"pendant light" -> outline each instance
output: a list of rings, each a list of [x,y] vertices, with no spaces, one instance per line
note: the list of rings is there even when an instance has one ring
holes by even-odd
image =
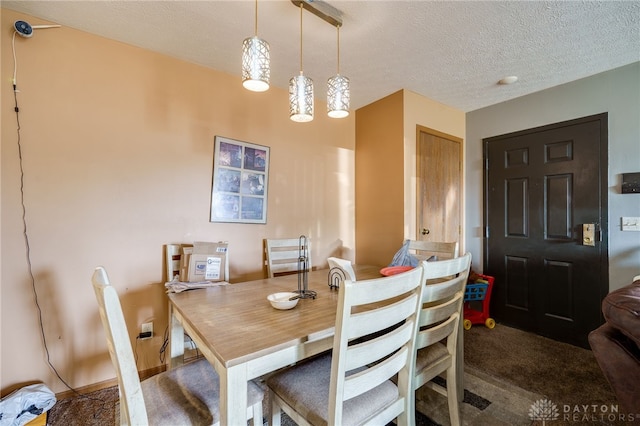
[[[336,24],[337,32],[337,74],[329,78],[327,84],[327,104],[328,116],[332,118],[343,118],[349,116],[350,98],[350,93],[349,80],[347,77],[340,75],[340,26]]]
[[[269,44],[264,40],[257,37],[258,13],[257,0],[255,2],[255,36],[247,38],[243,41],[242,52],[242,77],[243,85],[246,89],[257,92],[262,92],[268,90],[270,79],[270,49]]]
[[[290,120],[298,122],[308,122],[313,120],[314,101],[313,86],[313,81],[309,78],[303,75],[303,63],[302,26],[303,4],[301,1],[300,6],[300,75],[290,78],[289,86]]]

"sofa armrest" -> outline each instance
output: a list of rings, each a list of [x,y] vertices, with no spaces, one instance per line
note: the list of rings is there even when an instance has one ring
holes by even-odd
[[[602,303],[602,310],[604,317],[608,323],[633,340],[638,347],[640,347],[640,281],[634,281],[633,283],[610,293],[606,296]]]
[[[596,360],[609,384],[617,397],[621,413],[640,413],[640,374],[640,350],[635,342],[617,329],[606,323],[590,333],[588,339]]]

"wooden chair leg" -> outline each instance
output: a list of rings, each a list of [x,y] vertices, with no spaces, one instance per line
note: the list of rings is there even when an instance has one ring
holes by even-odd
[[[447,393],[448,403],[451,425],[454,426],[461,426],[461,417],[459,400],[462,399],[462,395],[458,395],[458,387],[456,382],[457,368],[455,361],[447,370],[446,377],[447,375]]]
[[[263,426],[264,423],[263,416],[262,402],[259,402],[252,406],[252,407],[248,409],[251,410],[252,414],[252,418],[251,422],[253,426]]]
[[[275,393],[271,392],[269,393],[270,403],[270,421],[269,426],[281,426],[281,408],[276,401]]]

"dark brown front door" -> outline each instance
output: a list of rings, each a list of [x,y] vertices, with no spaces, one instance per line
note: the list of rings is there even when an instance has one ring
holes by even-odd
[[[587,334],[601,324],[601,301],[608,290],[607,215],[607,113],[491,138],[484,139],[485,170],[485,241],[484,272],[496,278],[492,295],[491,314],[497,321],[559,340],[588,348]],[[585,241],[583,230],[590,223],[595,230],[595,241]]]

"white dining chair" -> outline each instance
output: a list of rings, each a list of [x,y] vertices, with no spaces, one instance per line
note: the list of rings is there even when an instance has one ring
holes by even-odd
[[[419,260],[442,260],[456,258],[459,256],[459,242],[439,242],[415,240],[410,240],[408,249],[411,254]]]
[[[461,425],[457,388],[458,376],[465,372],[458,370],[458,341],[462,328],[460,324],[465,287],[471,266],[471,254],[467,253],[454,259],[431,262],[423,261],[425,288],[423,295],[423,306],[419,319],[419,329],[415,346],[415,374],[412,387],[416,390],[423,386],[426,386],[447,397],[451,426]],[[430,380],[443,373],[446,373],[446,386],[441,386]]]
[[[184,250],[186,248],[193,247],[193,244],[165,244],[165,265],[166,281],[169,282],[175,279],[180,279],[180,270],[183,262]],[[185,350],[197,350],[197,345],[189,335],[185,333],[184,338],[184,344]],[[229,268],[229,253],[227,249],[224,258],[224,265],[222,265],[224,272],[225,281],[230,281]]]
[[[345,273],[345,277],[353,281],[356,281],[356,276],[352,264],[349,260],[344,259],[335,257],[329,257],[327,260],[330,269],[337,268],[341,269]]]
[[[265,239],[264,243],[267,272],[268,278],[273,278],[277,275],[287,274],[297,272],[299,268],[299,259],[301,253],[306,253],[306,270],[312,271],[311,262],[311,254],[310,243],[307,238],[283,238],[281,239]]]
[[[182,251],[185,244],[167,244],[164,246],[165,262],[166,281],[169,282],[180,276],[180,268],[182,256]]]
[[[139,377],[131,344],[118,295],[115,288],[111,286],[107,273],[103,267],[97,267],[94,272],[92,281],[104,330],[107,338],[110,357],[115,368],[119,387],[120,405],[120,425],[127,425],[205,425],[219,424],[219,377],[209,362],[203,358],[155,375],[141,382]],[[247,417],[255,425],[262,425],[262,402],[264,398],[263,388],[252,382],[248,382]]]
[[[347,278],[340,287],[332,351],[273,374],[266,381],[271,402],[271,426],[279,426],[282,410],[299,425],[343,425],[368,424],[384,425],[395,419],[399,425],[413,425],[414,413],[410,411],[414,394],[412,386],[414,345],[423,289],[422,266],[398,275],[355,282]]]

